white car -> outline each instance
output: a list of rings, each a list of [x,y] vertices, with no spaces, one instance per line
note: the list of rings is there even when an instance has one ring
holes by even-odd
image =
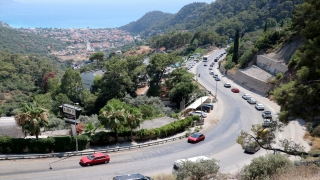
[[[210,75],[214,75],[214,72],[212,71],[210,71]]]
[[[256,100],[255,99],[251,97],[252,98],[248,98],[247,101],[248,103],[252,104],[256,104]]]
[[[207,113],[206,113],[202,111],[196,111],[192,112],[188,115],[193,116],[200,116],[204,118],[207,117]]]
[[[231,88],[231,84],[230,83],[226,83],[225,82],[224,87],[229,88]]]
[[[247,94],[245,94],[241,97],[246,100],[252,97],[250,96],[252,95]]]
[[[256,104],[255,107],[257,110],[264,110],[264,105],[259,103],[260,104]]]

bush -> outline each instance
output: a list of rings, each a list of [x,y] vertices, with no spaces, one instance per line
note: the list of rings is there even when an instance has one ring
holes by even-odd
[[[227,58],[227,60],[225,64],[224,63],[224,68],[227,70],[231,69],[235,66],[235,62],[232,62],[232,55],[228,55]]]
[[[42,153],[59,152],[74,151],[76,150],[76,146],[75,138],[73,137],[68,136],[54,137],[39,139],[26,139],[18,138],[2,137],[1,135],[0,140],[0,153]],[[86,149],[89,141],[88,137],[83,135],[79,135],[81,136],[78,136],[78,150],[82,150]]]
[[[315,127],[311,133],[311,136],[318,137],[320,137],[320,125],[316,126],[318,127]]]
[[[282,155],[278,154],[274,155],[275,154],[268,154],[270,155],[262,156],[253,159],[250,164],[243,167],[241,171],[242,177],[242,179],[254,180],[255,179],[267,179],[271,178],[274,174],[282,172],[287,170],[288,169],[293,167],[293,162],[292,162],[286,157]]]

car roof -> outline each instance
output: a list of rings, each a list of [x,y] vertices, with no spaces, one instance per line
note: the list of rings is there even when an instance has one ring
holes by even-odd
[[[260,103],[261,104],[256,104],[259,106],[264,106],[264,105]]]
[[[114,177],[114,180],[121,180],[136,179],[140,179],[146,177],[141,174],[137,173],[136,174],[132,174],[122,175]]]

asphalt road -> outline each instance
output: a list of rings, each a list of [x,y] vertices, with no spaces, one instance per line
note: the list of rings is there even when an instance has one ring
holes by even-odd
[[[196,144],[189,144],[184,140],[176,141],[160,145],[140,149],[114,153],[110,153],[111,159],[109,164],[98,165],[90,167],[82,167],[78,164],[80,157],[71,157],[52,164],[49,170],[49,164],[60,159],[58,158],[26,160],[0,161],[0,179],[57,179],[61,180],[66,179],[111,179],[116,175],[134,173],[138,172],[150,176],[162,173],[171,173],[173,162],[178,159],[204,155],[219,160],[220,167],[221,172],[233,172],[238,170],[245,164],[249,163],[251,159],[260,155],[269,153],[263,149],[254,154],[248,154],[244,153],[240,145],[236,144],[236,139],[241,130],[250,130],[252,123],[262,123],[261,111],[257,111],[254,107],[241,98],[243,93],[249,93],[256,98],[258,102],[265,104],[266,109],[270,110],[274,114],[278,113],[279,108],[276,104],[261,96],[250,92],[244,88],[232,82],[226,77],[220,76],[222,81],[216,82],[209,73],[208,66],[204,66],[202,62],[198,62],[198,71],[202,73],[198,81],[215,95],[216,85],[219,103],[223,106],[218,109],[221,116],[217,125],[211,129],[205,132],[206,140]],[[224,88],[223,85],[226,81],[240,89],[240,93],[232,93],[230,88]],[[209,58],[209,65],[217,55],[221,54],[225,50],[216,50]],[[217,69],[217,62],[213,68],[216,73],[220,74]],[[193,72],[197,69],[195,66]]]

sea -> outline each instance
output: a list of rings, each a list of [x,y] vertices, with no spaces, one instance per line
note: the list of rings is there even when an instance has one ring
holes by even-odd
[[[18,0],[20,1],[4,0],[9,2],[0,4],[0,21],[4,22],[15,28],[93,28],[116,28],[137,20],[147,13],[155,10],[175,14],[184,6],[194,1],[192,0],[164,0],[160,1],[154,0],[107,0],[103,1],[95,0],[67,0],[63,1],[59,0]],[[212,2],[207,0],[207,3]]]

